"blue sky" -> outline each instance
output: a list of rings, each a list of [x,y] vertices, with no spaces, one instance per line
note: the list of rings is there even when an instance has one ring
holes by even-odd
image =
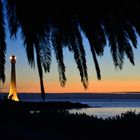
[[[83,40],[86,51],[89,79],[89,89],[85,92],[108,92],[127,91],[136,91],[140,91],[140,73],[139,75],[140,67],[140,49],[139,47],[140,43],[138,43],[138,49],[134,49],[135,59],[135,66],[131,65],[128,59],[125,56],[125,61],[122,72],[118,69],[115,69],[113,63],[110,52],[109,47],[106,47],[105,52],[103,57],[98,57],[99,62],[101,70],[102,78],[101,82],[97,80],[94,65],[89,47],[89,45],[87,40],[84,36]],[[7,44],[6,65],[6,82],[4,87],[4,91],[8,91],[9,90],[10,78],[10,69],[11,65],[10,64],[9,57],[14,54],[17,58],[16,68],[17,76],[17,88],[19,92],[39,92],[40,90],[39,83],[39,79],[37,70],[36,66],[35,69],[31,69],[31,68],[28,63],[24,46],[23,47],[23,42],[21,38],[20,33],[18,33],[17,39],[10,39],[10,35],[7,29],[6,35],[7,33],[7,39],[6,37]],[[47,92],[84,92],[85,91],[80,81],[79,71],[78,73],[77,67],[74,61],[73,56],[67,49],[64,49],[64,56],[66,67],[67,83],[65,88],[61,88],[59,81],[57,70],[57,65],[53,54],[52,52],[53,60],[52,58],[51,72],[46,74],[44,74],[44,83],[46,91]],[[113,90],[110,84],[112,83],[112,87],[114,86]],[[137,42],[140,42],[139,38]]]

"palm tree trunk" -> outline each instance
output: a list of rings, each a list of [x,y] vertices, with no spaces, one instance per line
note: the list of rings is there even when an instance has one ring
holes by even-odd
[[[38,71],[39,73],[40,82],[41,94],[42,100],[45,101],[45,91],[43,81],[43,73],[42,69],[41,64],[39,53],[39,47],[37,42],[35,45],[35,48],[37,57],[36,61],[37,60]]]

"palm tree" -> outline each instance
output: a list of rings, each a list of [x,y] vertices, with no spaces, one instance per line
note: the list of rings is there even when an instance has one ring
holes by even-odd
[[[11,36],[16,36],[16,34],[19,28],[21,28],[23,40],[26,48],[27,55],[29,63],[32,68],[35,64],[34,63],[34,48],[36,52],[36,57],[40,80],[41,90],[42,94],[42,98],[45,99],[44,93],[45,94],[43,83],[43,67],[46,73],[50,71],[51,57],[51,46],[52,46],[55,52],[56,58],[58,64],[58,68],[59,78],[61,86],[64,86],[66,81],[65,70],[65,66],[63,60],[63,47],[66,46],[70,49],[69,50],[73,52],[76,63],[80,73],[81,79],[82,82],[85,88],[87,88],[88,81],[87,70],[84,47],[82,42],[82,38],[79,30],[78,27],[76,19],[72,22],[73,15],[69,15],[69,18],[65,15],[64,15],[66,19],[62,23],[62,18],[64,18],[60,15],[63,13],[52,13],[49,11],[47,12],[52,14],[47,16],[44,12],[45,7],[43,7],[44,3],[40,5],[42,6],[41,7],[40,11],[37,11],[38,5],[37,3],[34,3],[34,7],[30,11],[30,5],[26,5],[26,9],[23,5],[27,4],[24,1],[8,0],[6,6],[10,32],[11,32]],[[60,18],[59,20],[58,18],[58,14],[59,14]],[[73,32],[70,31],[73,30]]]
[[[80,74],[83,85],[86,89],[88,86],[88,77],[86,61],[85,54],[85,47],[83,43],[81,32],[83,32],[89,41],[91,51],[97,74],[97,78],[101,79],[100,69],[98,64],[97,55],[102,56],[106,45],[108,40],[115,67],[122,69],[125,54],[134,66],[133,46],[135,49],[137,45],[136,31],[140,34],[140,17],[138,13],[138,1],[129,2],[126,0],[123,1],[119,0],[110,2],[109,6],[106,0],[103,4],[103,2],[99,1],[93,5],[93,4],[88,2],[79,4],[71,2],[63,2],[63,6],[60,0],[58,4],[54,1],[50,2],[47,4],[43,1],[35,1],[31,4],[25,0],[5,0],[6,6],[7,15],[11,37],[16,36],[18,29],[21,29],[22,38],[23,38],[28,60],[31,67],[35,67],[34,54],[35,49],[38,69],[40,80],[41,90],[42,94],[42,98],[45,99],[45,93],[43,83],[43,71],[48,72],[50,71],[51,59],[51,51],[53,47],[58,65],[59,78],[61,86],[64,86],[66,82],[65,67],[63,60],[63,48],[67,46],[71,53],[72,52]],[[0,19],[0,43],[3,41],[4,45],[0,45],[3,61],[1,58],[0,64],[1,68],[0,79],[4,81],[4,67],[5,44],[4,37],[5,37],[3,16],[2,7],[2,1],[0,0]],[[54,2],[58,6],[54,8]]]
[[[5,71],[4,73],[5,69],[5,57],[6,49],[5,34],[5,26],[4,17],[3,8],[3,4],[1,0],[0,2],[0,81],[5,82]]]

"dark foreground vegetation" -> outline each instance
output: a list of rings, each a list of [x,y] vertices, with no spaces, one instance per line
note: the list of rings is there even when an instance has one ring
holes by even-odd
[[[60,103],[26,103],[22,102],[18,103],[16,102],[12,102],[0,101],[0,138],[5,140],[9,139],[20,140],[45,140],[43,139],[50,140],[74,140],[107,139],[123,139],[130,138],[135,140],[136,138],[139,139],[140,127],[140,114],[134,114],[136,113],[131,111],[121,115],[122,116],[117,116],[113,118],[104,119],[100,118],[100,119],[94,116],[89,116],[85,114],[70,114],[66,109],[66,104],[71,108],[77,105],[72,103],[66,102]],[[62,106],[65,106],[63,109]]]

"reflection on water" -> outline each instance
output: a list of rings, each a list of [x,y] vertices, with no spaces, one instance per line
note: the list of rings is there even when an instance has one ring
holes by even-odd
[[[77,113],[75,112],[80,113],[86,113],[88,115],[93,115],[98,117],[98,118],[102,117],[103,118],[112,117],[117,115],[121,115],[121,113],[124,113],[131,110],[131,111],[135,111],[136,113],[140,113],[140,108],[138,107],[132,107],[134,108],[126,107],[127,108],[123,107],[108,107],[106,108],[90,108],[76,109],[72,109],[68,111],[71,113]]]
[[[68,112],[73,113],[86,113],[88,115],[93,115],[98,117],[98,118],[102,117],[103,118],[112,117],[117,115],[121,115],[121,114],[131,110],[131,111],[135,111],[136,113],[140,113],[140,99],[93,99],[95,100],[91,99],[92,100],[88,99],[89,100],[82,100],[79,102],[87,104],[93,108],[74,109],[73,109]]]
[[[89,100],[80,100],[81,103],[88,104],[89,106],[96,107],[140,107],[140,99],[93,99],[95,100],[91,99],[93,100],[87,99]]]

